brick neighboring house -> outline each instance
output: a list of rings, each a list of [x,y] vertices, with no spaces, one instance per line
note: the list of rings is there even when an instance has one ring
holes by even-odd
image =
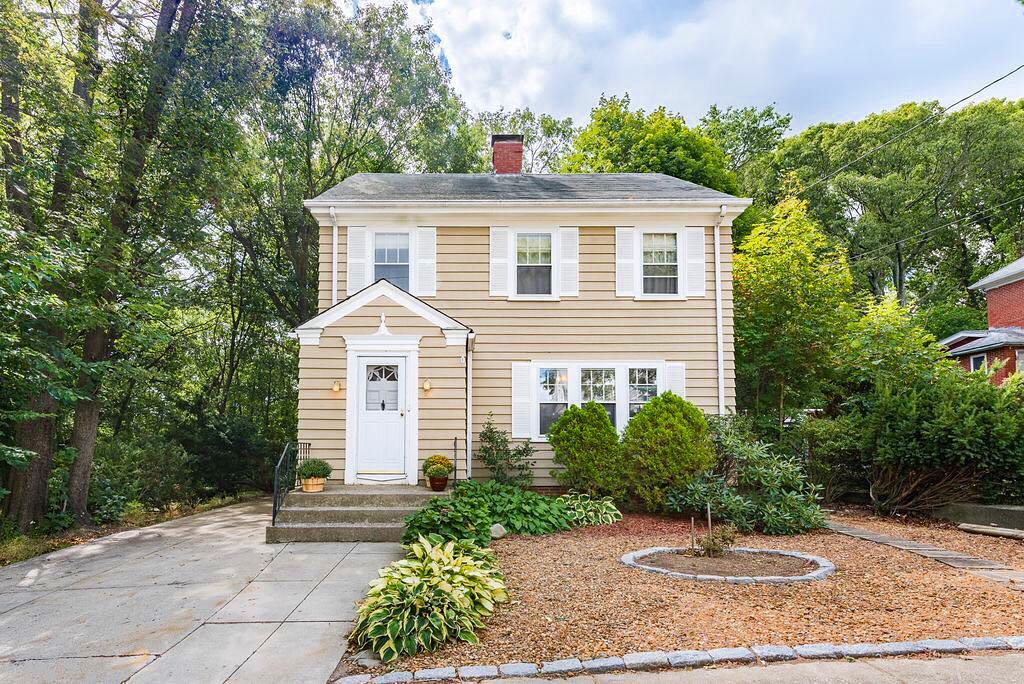
[[[988,315],[988,330],[963,330],[940,341],[949,349],[950,356],[954,357],[969,371],[985,369],[999,359],[1005,364],[992,378],[993,383],[1000,383],[1009,375],[1015,372],[1024,372],[1024,256],[970,286],[971,289],[980,290],[986,294]]]

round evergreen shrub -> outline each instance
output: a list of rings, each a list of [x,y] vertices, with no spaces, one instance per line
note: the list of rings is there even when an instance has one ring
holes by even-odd
[[[618,435],[603,406],[593,402],[588,402],[580,406],[570,406],[551,427],[548,434],[548,440],[554,452],[553,461],[563,468],[552,472],[558,482],[569,489],[599,497],[611,496],[616,502],[624,503],[626,499],[626,470]]]
[[[646,511],[655,512],[663,510],[668,490],[685,488],[697,475],[713,466],[715,459],[707,421],[703,413],[692,404],[669,391],[646,403],[627,425],[622,437],[621,447],[625,462],[627,492],[633,506]]]

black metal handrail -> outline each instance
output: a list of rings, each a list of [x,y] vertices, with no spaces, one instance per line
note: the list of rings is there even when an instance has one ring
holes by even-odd
[[[272,521],[272,526],[276,525],[276,517],[283,504],[288,491],[295,487],[297,467],[300,462],[309,458],[310,444],[306,442],[290,442],[285,445],[274,472],[274,483]]]

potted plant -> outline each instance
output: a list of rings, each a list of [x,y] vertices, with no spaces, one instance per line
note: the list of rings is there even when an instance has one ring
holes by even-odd
[[[447,486],[449,474],[453,471],[454,466],[451,460],[442,454],[434,454],[424,461],[423,471],[429,482],[430,488],[434,491],[443,491]]]
[[[323,460],[319,459],[310,459],[302,462],[297,469],[297,477],[299,478],[303,492],[323,492],[325,482],[333,470],[330,464]]]

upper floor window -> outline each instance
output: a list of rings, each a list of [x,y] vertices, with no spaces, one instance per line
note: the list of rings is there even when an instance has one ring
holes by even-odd
[[[409,291],[410,281],[409,233],[374,232],[373,237],[373,257],[374,281],[385,279],[404,290]]]
[[[982,371],[986,370],[987,366],[987,358],[985,354],[970,356],[970,367],[972,372],[981,370]]]
[[[644,294],[679,294],[679,270],[677,233],[643,233],[642,290]]]
[[[516,238],[516,293],[520,295],[550,295],[552,291],[552,235],[548,233],[517,233]]]

